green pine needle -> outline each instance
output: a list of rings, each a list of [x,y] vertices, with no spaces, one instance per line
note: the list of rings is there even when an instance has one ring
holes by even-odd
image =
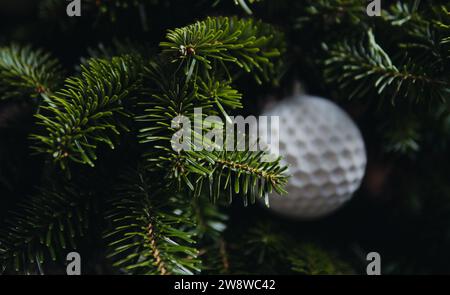
[[[252,19],[239,19],[235,17],[215,17],[200,21],[186,27],[169,30],[167,34],[168,41],[159,43],[164,51],[173,56],[174,60],[184,63],[184,70],[189,79],[197,71],[199,66],[201,70],[210,70],[217,64],[226,69],[226,64],[233,65],[245,72],[252,73],[260,84],[262,80],[269,81],[269,77],[276,76],[278,61],[285,49],[282,33],[269,25]]]
[[[422,102],[445,101],[450,92],[450,82],[448,78],[442,76],[438,73],[434,74],[435,68],[431,68],[407,61],[397,65],[376,41],[373,32],[369,31],[365,42],[341,42],[330,46],[324,45],[324,48],[327,53],[328,57],[324,62],[325,69],[324,74],[328,83],[336,85],[348,93],[349,98],[363,98],[374,95],[387,99],[393,104],[398,100],[407,100],[413,103]],[[345,70],[344,75],[341,70]]]
[[[87,67],[82,67],[81,76],[67,79],[64,88],[55,94],[43,108],[43,112],[37,115],[39,125],[43,126],[44,130],[39,134],[31,135],[36,142],[35,148],[38,152],[49,154],[63,169],[67,168],[67,162],[72,161],[93,166],[97,158],[96,151],[99,145],[106,145],[114,149],[118,136],[124,131],[129,131],[129,123],[135,101],[140,84],[139,62],[126,55],[125,57],[116,57],[111,60],[92,59]]]
[[[185,275],[197,273],[200,269],[199,262],[196,257],[198,252],[194,246],[195,227],[189,201],[177,195],[170,196],[169,192],[165,193],[160,191],[151,185],[151,178],[142,172],[134,172],[126,175],[117,191],[117,200],[112,204],[113,208],[107,217],[112,226],[104,238],[109,239],[110,258],[114,259],[114,266],[128,273],[135,274]]]
[[[53,91],[57,90],[62,80],[63,74],[59,62],[48,53],[40,49],[34,49],[30,46],[21,46],[13,44],[5,47],[0,47],[0,101],[8,99],[26,100],[43,97],[48,97]]]
[[[0,232],[0,271],[16,272],[26,274],[36,274],[45,272],[43,264],[49,260],[61,262],[65,261],[66,255],[77,247],[77,242],[87,231],[91,205],[90,196],[80,192],[80,190],[70,185],[62,187],[56,187],[50,190],[43,189],[36,195],[25,200],[20,204],[20,209],[15,212],[6,221],[8,226]]]

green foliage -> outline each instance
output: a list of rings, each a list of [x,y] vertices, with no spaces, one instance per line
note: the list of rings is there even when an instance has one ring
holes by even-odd
[[[137,118],[146,126],[140,130],[141,143],[148,145],[145,157],[150,164],[149,170],[164,173],[164,178],[170,181],[177,180],[185,176],[184,172],[185,156],[174,151],[171,145],[171,140],[177,129],[172,126],[172,122],[179,116],[185,116],[193,121],[194,111],[195,107],[201,108],[205,112],[212,108],[212,103],[208,100],[198,100],[195,94],[196,91],[192,83],[187,83],[185,75],[176,74],[174,64],[168,63],[162,59],[150,63],[146,70],[146,79],[148,87],[147,92],[149,99],[141,104],[144,109],[144,115]]]
[[[139,89],[140,79],[139,63],[133,57],[126,56],[122,57],[116,57],[111,60],[92,59],[87,67],[82,67],[81,76],[67,79],[64,88],[55,94],[46,105],[41,108],[45,111],[37,115],[39,122],[45,129],[42,134],[36,134],[32,136],[37,143],[36,148],[38,152],[50,154],[54,161],[60,164],[63,169],[67,168],[67,161],[69,160],[93,166],[97,156],[95,152],[99,144],[105,144],[114,149],[117,137],[121,132],[130,130],[127,121],[132,115],[132,110]]]
[[[441,41],[441,44],[445,44],[446,45],[450,43],[450,21],[446,20],[448,21],[444,22],[441,21],[436,24],[444,31],[444,36]],[[441,12],[445,15],[444,16],[448,17],[450,16],[450,12],[448,8],[442,7],[442,8]]]
[[[194,183],[187,179],[188,186],[193,188],[196,196],[200,195],[202,191],[206,188],[211,200],[216,201],[222,196],[227,198],[230,204],[234,195],[241,195],[246,206],[249,201],[254,205],[256,198],[268,197],[267,194],[275,191],[281,194],[285,193],[283,187],[287,182],[288,177],[286,173],[287,167],[281,166],[279,160],[271,162],[262,162],[265,152],[256,152],[248,151],[238,152],[214,151],[209,153],[208,152],[195,154],[198,158],[202,158],[205,160],[196,162],[203,171],[198,171],[199,176],[194,178]]]
[[[262,152],[251,152],[248,147],[244,152],[223,152],[227,139],[222,147],[215,148],[213,144],[201,139],[204,146],[214,148],[198,151],[195,141],[210,129],[203,125],[199,130],[192,129],[191,139],[183,138],[191,151],[175,151],[172,146],[173,135],[177,132],[180,126],[172,125],[182,116],[192,121],[204,119],[208,116],[221,114],[228,119],[227,109],[241,108],[241,95],[233,89],[229,81],[220,79],[216,68],[211,68],[211,72],[198,72],[195,79],[191,79],[179,70],[179,64],[171,62],[168,50],[164,52],[146,68],[145,83],[148,87],[146,92],[152,99],[142,103],[144,114],[138,118],[147,127],[141,128],[141,142],[148,146],[145,158],[150,163],[148,167],[151,171],[163,174],[168,187],[176,185],[182,189],[187,188],[190,193],[197,197],[206,189],[211,200],[216,201],[225,192],[231,203],[232,196],[240,193],[243,197],[246,205],[249,197],[253,203],[256,197],[260,197],[273,190],[283,192],[282,187],[287,181],[284,168],[280,166],[279,161],[265,163],[261,160],[266,154]],[[195,108],[202,108],[202,118],[196,118]]]
[[[370,91],[376,91],[377,96],[389,99],[393,104],[397,100],[406,98],[412,102],[417,102],[422,101],[429,102],[436,100],[444,101],[450,92],[450,81],[443,77],[436,77],[425,68],[415,63],[407,61],[397,67],[393,62],[389,56],[376,41],[373,33],[369,31],[367,41],[363,43],[357,42],[350,44],[348,42],[335,44],[331,47],[325,47],[330,57],[324,62],[325,66],[324,74],[328,82],[337,82],[338,87],[349,91],[349,98],[363,98],[368,95]],[[342,69],[346,69],[346,73],[342,75]]]
[[[219,204],[213,204],[205,198],[194,198],[192,201],[192,206],[197,226],[196,231],[198,236],[202,241],[207,243],[216,241],[220,238],[227,226],[228,217],[223,211]]]
[[[225,117],[229,116],[228,115],[225,109],[233,109],[242,108],[242,102],[241,104],[242,95],[239,91],[233,88],[230,81],[222,80],[217,79],[208,77],[205,81],[199,78],[197,86],[198,86],[198,91],[197,95],[201,101],[212,101]]]
[[[263,1],[261,0],[247,0],[249,1],[243,0],[232,0],[233,1],[235,5],[239,5],[247,14],[252,14],[252,11],[249,5],[250,4],[252,4]],[[218,3],[223,2],[225,1],[222,0],[213,0],[213,6],[216,6]],[[231,2],[231,0],[229,0],[227,1]],[[204,0],[207,1],[211,1],[209,0]]]
[[[59,261],[60,263],[65,260],[67,253],[76,248],[77,244],[88,228],[89,214],[91,206],[90,195],[80,192],[80,189],[71,185],[56,186],[51,189],[42,189],[38,194],[23,201],[20,206],[21,210],[11,213],[10,218],[6,220],[7,226],[0,233],[0,271],[15,272],[33,274],[44,272],[43,264],[48,260]]]
[[[245,234],[245,255],[249,257],[260,267],[265,269],[264,273],[273,273],[284,272],[285,264],[279,263],[280,259],[284,260],[288,253],[288,247],[289,239],[278,231],[281,229],[268,222],[262,222],[251,228],[249,228]]]
[[[114,259],[114,266],[119,268],[128,273],[137,274],[192,274],[199,271],[199,262],[196,257],[198,253],[195,247],[195,226],[189,200],[178,195],[169,196],[171,192],[164,192],[152,186],[151,178],[142,172],[135,172],[126,176],[117,191],[117,199],[114,203],[112,212],[106,217],[111,223],[112,227],[105,237],[111,241],[108,247],[112,253],[108,256]]]
[[[292,232],[274,222],[251,220],[252,226],[244,229],[240,227],[231,229],[226,233],[227,239],[219,240],[217,244],[207,249],[204,266],[207,272],[226,274],[291,274],[314,275],[345,274],[354,274],[353,268],[332,252],[322,247],[318,243],[305,241],[303,237],[292,237]]]
[[[57,89],[61,83],[62,69],[58,61],[48,53],[40,49],[34,49],[30,46],[22,46],[15,44],[8,46],[0,47],[0,100],[13,99],[28,100],[47,96]]]
[[[99,9],[101,13],[110,13],[112,20],[116,20],[117,15],[117,11],[146,5],[150,6],[161,5],[166,5],[171,3],[171,1],[151,0],[129,0],[131,1],[123,0],[103,1],[91,0],[92,4],[95,4]],[[262,0],[227,0],[229,2],[233,2],[235,5],[239,5],[247,14],[253,14],[248,4],[252,4],[256,2],[260,2]],[[225,1],[221,0],[202,0],[195,4],[204,4],[205,7],[211,6],[215,6],[219,3]]]
[[[90,59],[104,59],[111,60],[115,57],[120,56],[126,56],[128,55],[134,57],[134,59],[144,60],[153,58],[156,53],[156,49],[147,43],[134,42],[128,39],[126,40],[122,40],[114,39],[111,44],[100,43],[93,47],[87,48],[88,54],[81,58],[81,64],[88,66]]]
[[[166,179],[174,181],[182,181],[184,185],[194,192],[194,196],[200,196],[205,186],[209,188],[210,199],[217,200],[223,191],[228,191],[231,198],[233,194],[242,193],[245,201],[248,194],[254,203],[255,196],[260,196],[274,189],[282,192],[281,188],[286,182],[286,176],[278,161],[266,163],[261,162],[264,152],[228,152],[190,151],[180,152],[174,151],[171,145],[172,136],[178,130],[172,126],[172,120],[182,115],[194,122],[194,107],[202,107],[203,116],[214,114],[213,104],[222,105],[239,106],[239,102],[236,98],[236,92],[226,84],[210,80],[209,84],[201,83],[201,87],[210,85],[215,86],[226,85],[224,90],[210,94],[203,92],[198,95],[194,84],[187,81],[185,76],[166,70],[174,68],[164,64],[152,63],[148,69],[149,78],[156,87],[147,91],[153,94],[153,100],[145,104],[146,112],[140,119],[152,127],[141,129],[142,143],[153,143],[154,150],[147,154],[147,160],[152,163],[149,168],[153,171],[166,174]],[[200,136],[193,131],[193,136]]]
[[[297,245],[297,248],[290,253],[288,258],[292,266],[292,270],[296,273],[304,275],[337,275],[352,274],[353,272],[351,267],[336,256],[317,245],[312,243],[304,243]]]
[[[301,41],[298,45],[303,53],[302,64],[307,66],[302,71],[316,73],[315,79],[325,81],[320,85],[335,98],[344,99],[358,99],[361,104],[365,105],[367,116],[374,115],[377,121],[375,131],[378,138],[382,139],[383,150],[401,154],[412,155],[420,151],[427,137],[425,123],[431,120],[439,121],[443,118],[438,110],[446,108],[448,96],[450,92],[449,67],[449,47],[445,40],[448,36],[448,3],[444,1],[393,1],[393,3],[382,5],[381,17],[368,17],[366,13],[366,3],[358,0],[321,0],[309,1],[296,7],[296,12],[293,17]],[[334,34],[327,34],[331,29]]]
[[[287,259],[290,248],[294,245],[289,243],[290,239],[281,233],[280,228],[266,221],[250,220],[243,215],[240,221],[240,226],[229,227],[224,237],[215,244],[206,249],[204,256],[205,272],[215,274],[229,274],[227,275],[244,274],[286,274],[290,272]],[[244,221],[252,224],[248,227],[242,227]]]
[[[29,49],[2,49],[5,55],[0,55],[0,74],[9,77],[4,84],[11,97],[18,93],[34,97],[41,93],[45,99],[36,117],[40,128],[32,135],[35,150],[52,158],[54,163],[46,162],[37,176],[48,178],[53,163],[67,170],[74,162],[82,165],[70,167],[73,174],[89,171],[102,176],[82,182],[99,188],[106,197],[113,194],[114,200],[107,202],[111,210],[106,217],[108,229],[105,235],[109,257],[119,273],[134,274],[251,273],[340,273],[333,256],[312,246],[298,248],[302,241],[292,238],[292,232],[282,231],[267,222],[236,222],[233,227],[220,205],[241,197],[245,205],[272,192],[283,193],[287,178],[286,168],[280,164],[280,159],[263,163],[264,152],[251,152],[247,146],[243,151],[202,150],[176,151],[172,148],[172,135],[180,129],[171,124],[179,115],[195,120],[194,108],[202,108],[202,118],[213,115],[229,120],[232,114],[243,108],[242,99],[249,89],[238,90],[239,80],[246,72],[252,74],[258,82],[278,82],[287,50],[284,32],[261,21],[234,17],[211,17],[190,25],[168,31],[165,42],[160,43],[161,53],[138,42],[116,42],[112,49],[102,46],[89,52],[92,58],[82,60],[82,64],[60,89],[62,75],[56,61],[40,51],[34,52]],[[27,273],[44,272],[43,264],[61,257],[75,247],[86,228],[92,194],[81,192],[74,186],[45,189],[38,195],[27,200],[0,236],[0,263],[2,271]],[[143,26],[150,4],[168,8],[170,1],[87,1],[83,11],[88,17],[99,10],[121,26],[120,16],[133,14],[123,10],[131,7],[138,10]],[[114,155],[145,159],[145,169],[129,173],[119,180],[115,177],[122,169],[122,160],[96,161],[107,148],[116,150]],[[337,8],[337,14],[329,22],[339,22],[341,14],[354,25],[361,19],[355,18],[359,8],[354,2],[339,1],[348,11]],[[324,5],[336,7],[338,1],[309,1],[307,5],[316,5],[320,11],[309,10],[310,16],[319,17]],[[239,4],[250,14],[249,5],[258,1],[228,0],[228,4]],[[110,184],[114,179],[118,183],[112,194],[100,181]],[[54,4],[64,8],[59,1],[45,1],[49,12]],[[201,5],[210,8],[213,1],[199,1]],[[128,139],[135,142],[124,144],[125,133],[132,133]],[[67,30],[72,29],[78,22],[72,18]],[[213,128],[204,126],[197,132],[206,133]],[[105,18],[99,18],[95,28],[104,22],[111,23]],[[210,142],[204,141],[208,148],[214,145]],[[85,166],[97,166],[88,171]],[[157,39],[148,39],[151,45]],[[102,228],[103,222],[94,225]]]
[[[386,143],[385,150],[389,152],[392,152],[404,154],[412,154],[418,151],[420,146],[420,141],[424,139],[421,138],[421,127],[418,123],[417,117],[412,116],[400,116],[397,120],[393,120],[387,125],[382,126],[385,136]]]
[[[261,83],[262,79],[269,82],[269,77],[273,77],[277,70],[277,60],[284,51],[283,37],[282,33],[271,26],[251,19],[239,19],[235,17],[217,17],[207,19],[185,27],[169,31],[166,37],[169,41],[159,44],[166,53],[173,55],[174,59],[184,65],[184,70],[189,79],[195,72],[213,69],[216,63],[220,65],[229,73],[234,73],[233,67],[226,66],[228,63],[254,75],[256,80]]]
[[[323,27],[320,29],[334,29],[335,31],[337,25],[361,24],[361,21],[368,18],[366,12],[366,3],[359,0],[307,0],[302,3],[300,8],[302,12],[301,16],[297,17],[295,21],[297,28],[310,28],[311,26],[316,27]]]
[[[96,2],[96,5],[100,7],[101,9],[105,11],[109,8],[114,7],[120,10],[121,9],[126,9],[130,7],[133,7],[138,6],[142,4],[156,4],[161,1],[155,0],[133,0],[129,1],[125,0],[111,0],[109,1],[93,1],[91,2]]]

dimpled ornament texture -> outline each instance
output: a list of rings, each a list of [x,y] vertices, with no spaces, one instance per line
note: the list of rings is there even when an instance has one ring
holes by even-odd
[[[272,132],[278,132],[280,139],[280,155],[284,156],[284,164],[288,164],[291,177],[286,188],[288,195],[284,196],[270,195],[269,200],[271,209],[285,216],[303,219],[317,218],[331,213],[340,207],[351,198],[353,193],[358,189],[364,176],[367,159],[363,140],[360,132],[355,124],[347,114],[333,102],[322,98],[309,96],[296,96],[280,103],[263,114],[267,116],[279,116],[279,128],[275,126],[270,127]],[[264,141],[264,127],[261,136]]]

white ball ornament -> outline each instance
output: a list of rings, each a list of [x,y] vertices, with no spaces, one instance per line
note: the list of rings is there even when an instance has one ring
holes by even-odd
[[[322,98],[310,96],[296,96],[285,100],[262,114],[266,116],[279,116],[279,126],[268,126],[273,134],[279,133],[279,154],[284,157],[284,162],[289,168],[288,172],[291,176],[285,189],[288,193],[285,197],[273,194],[269,196],[270,209],[285,216],[303,219],[309,219],[318,218],[330,214],[339,208],[350,199],[355,191],[359,188],[365,172],[367,158],[363,139],[357,126],[345,112],[333,102]],[[263,141],[265,132],[263,127],[261,136]]]

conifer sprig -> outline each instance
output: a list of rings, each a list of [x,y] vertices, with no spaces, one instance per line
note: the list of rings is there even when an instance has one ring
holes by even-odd
[[[44,263],[49,260],[57,261],[61,263],[69,251],[77,248],[77,242],[87,231],[91,205],[90,196],[69,185],[48,189],[43,189],[36,195],[26,199],[20,204],[21,209],[12,214],[10,218],[6,220],[7,227],[0,232],[0,271],[16,272],[28,274],[45,273]]]
[[[266,163],[262,162],[265,152],[245,151],[224,151],[225,145],[221,147],[215,147],[212,152],[206,148],[210,143],[206,141],[204,135],[209,130],[203,123],[206,116],[222,114],[226,117],[227,108],[240,106],[240,95],[226,82],[215,81],[211,76],[205,74],[206,81],[200,80],[196,83],[189,81],[176,65],[161,61],[152,64],[147,68],[149,84],[155,86],[147,91],[153,95],[145,105],[144,115],[139,118],[144,124],[150,126],[141,129],[141,142],[148,146],[145,157],[149,163],[148,167],[152,172],[156,172],[164,177],[168,186],[177,185],[179,189],[190,191],[196,197],[200,196],[205,189],[211,200],[217,201],[224,191],[231,202],[233,196],[240,193],[243,197],[246,205],[249,197],[251,202],[273,190],[283,193],[282,187],[287,181],[286,169],[280,165],[279,160]],[[173,137],[179,130],[172,124],[180,115],[189,120],[191,136],[183,139],[186,150],[176,151],[172,145]],[[194,108],[201,108],[202,112],[201,118],[196,118]],[[200,130],[196,130],[194,125],[199,119],[202,123]],[[198,150],[196,139],[200,140],[201,149]]]
[[[286,172],[287,167],[280,165],[280,159],[270,162],[264,162],[263,158],[267,154],[263,151],[258,152],[252,151],[215,151],[211,152],[202,152],[197,154],[197,156],[191,155],[190,163],[197,161],[195,164],[202,167],[202,171],[198,170],[199,173],[193,175],[192,180],[187,179],[189,187],[194,187],[194,196],[200,196],[204,189],[212,201],[217,202],[221,197],[226,199],[230,204],[235,196],[241,196],[245,206],[250,203],[254,204],[256,199],[265,197],[268,205],[268,193],[276,192],[280,194],[285,194],[283,187],[287,182],[288,176]]]
[[[161,275],[176,274],[180,275],[193,274],[201,269],[197,257],[198,252],[195,246],[195,225],[189,199],[178,196],[173,192],[165,193],[157,187],[153,187],[149,177],[143,172],[136,171],[126,175],[117,191],[117,201],[112,204],[113,208],[107,217],[112,227],[104,237],[111,241],[109,245],[110,252],[109,257],[114,260],[114,266],[132,274],[157,274]]]
[[[295,249],[289,253],[288,258],[289,262],[294,273],[302,275],[348,275],[355,273],[351,266],[335,255],[335,254],[324,249],[318,245],[313,243],[299,243],[296,250]]]
[[[264,80],[269,80],[269,76],[274,77],[277,70],[278,59],[285,49],[281,32],[273,27],[262,22],[251,19],[240,19],[236,17],[216,17],[207,19],[185,27],[167,31],[167,37],[168,41],[159,43],[166,53],[173,55],[175,61],[181,61],[184,65],[184,70],[189,78],[198,71],[199,66],[203,70],[209,70],[215,67],[215,63],[222,65],[223,69],[229,73],[233,72],[227,67],[234,65],[248,73],[252,73],[260,84]]]
[[[324,28],[336,30],[338,25],[340,28],[344,28],[346,24],[351,26],[349,27],[354,27],[355,24],[365,25],[363,21],[368,19],[366,12],[366,3],[358,0],[307,0],[299,5],[298,9],[301,11],[300,16],[295,18],[295,26],[298,28],[303,28],[310,31],[312,27],[319,30]]]
[[[399,66],[395,65],[391,58],[376,41],[373,32],[369,31],[365,42],[361,43],[357,41],[350,43],[345,41],[337,43],[329,47],[325,45],[323,46],[329,57],[324,61],[325,68],[324,72],[326,80],[330,83],[338,85],[342,89],[348,91],[349,98],[359,97],[360,98],[373,94],[374,90],[376,95],[387,99],[394,103],[398,100],[407,101],[415,103],[420,102],[430,102],[436,100],[444,101],[450,92],[450,81],[445,77],[437,76],[433,75],[436,69],[430,69],[413,62],[405,61]],[[345,74],[342,74],[342,70],[345,70]]]
[[[0,100],[11,99],[17,99],[26,100],[39,98],[41,95],[47,97],[61,85],[63,75],[62,69],[58,61],[49,54],[41,49],[34,49],[30,46],[22,46],[15,44],[8,46],[0,47]]]
[[[38,123],[44,127],[44,131],[40,134],[36,134],[31,137],[37,142],[36,148],[38,152],[50,154],[54,161],[60,164],[64,170],[67,166],[68,160],[92,166],[97,158],[96,151],[98,145],[105,144],[113,149],[121,132],[130,130],[127,120],[131,121],[130,118],[140,84],[140,65],[131,57],[125,56],[123,57],[116,57],[111,60],[94,59],[90,61],[88,66],[82,68],[81,76],[67,79],[64,88],[55,94],[43,108],[44,111],[37,115]]]
[[[112,205],[113,209],[108,216],[111,226],[106,237],[111,241],[109,248],[116,267],[127,273],[150,274],[196,274],[200,269],[195,242],[197,235],[214,243],[224,228],[224,216],[207,205],[199,205],[203,200],[189,198],[193,196],[207,196],[214,202],[226,194],[231,202],[233,196],[240,195],[246,204],[272,191],[280,192],[287,179],[279,160],[267,163],[262,162],[263,152],[241,151],[175,151],[170,143],[177,128],[172,125],[175,118],[182,115],[195,122],[195,108],[201,108],[203,114],[200,120],[212,115],[229,118],[229,111],[242,107],[242,94],[232,86],[235,77],[230,75],[237,67],[253,73],[260,79],[272,80],[271,74],[277,77],[276,69],[280,61],[279,56],[284,49],[284,44],[276,39],[281,38],[272,27],[256,21],[233,18],[208,19],[210,28],[206,35],[219,37],[216,42],[200,50],[199,60],[204,62],[201,67],[190,67],[191,73],[186,74],[185,64],[169,50],[164,50],[148,64],[147,58],[140,56],[121,56],[104,59],[96,57],[83,64],[79,75],[67,79],[62,89],[48,96],[36,117],[41,129],[32,135],[36,151],[49,155],[65,170],[71,162],[94,166],[100,145],[113,149],[120,141],[120,135],[139,125],[142,151],[148,164],[145,171],[126,176],[117,190],[117,199]],[[30,260],[22,263],[23,271],[34,256],[28,254],[28,248],[21,247],[18,251],[11,250],[11,244],[6,240],[1,245],[1,255],[5,255],[5,265],[9,265],[11,257],[22,256]],[[58,256],[69,238],[53,237],[53,226],[48,230],[50,238],[46,244],[51,258]],[[72,194],[62,195],[63,190],[55,192],[55,201],[76,206],[78,201],[72,201]],[[50,207],[54,203],[43,198],[39,208]],[[200,131],[202,136],[213,127],[203,126]],[[63,205],[56,209],[50,208],[50,212],[59,212]],[[69,221],[83,223],[71,219],[73,215],[68,212]],[[58,228],[71,227],[68,223]],[[14,233],[14,229],[8,229],[8,233]],[[23,210],[37,215],[35,211]],[[37,265],[41,267],[39,258]]]

